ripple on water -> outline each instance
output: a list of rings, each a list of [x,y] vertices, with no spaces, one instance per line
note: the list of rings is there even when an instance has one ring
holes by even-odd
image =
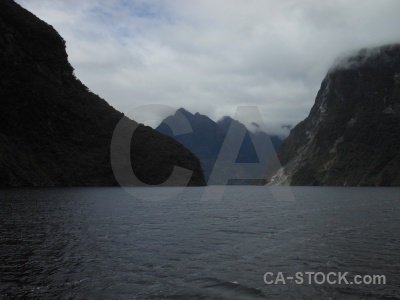
[[[292,202],[277,201],[270,197],[266,187],[234,187],[226,189],[222,201],[201,202],[202,188],[188,189],[174,199],[166,201],[150,201],[136,200],[119,188],[23,189],[0,191],[0,272],[0,299],[26,298],[41,299],[290,299],[400,299],[400,281],[399,238],[400,222],[399,189],[343,188],[292,188],[296,201]],[[293,275],[297,272],[349,272],[350,276],[380,274],[387,275],[387,285],[325,285],[309,284],[266,285],[262,280],[266,271]]]

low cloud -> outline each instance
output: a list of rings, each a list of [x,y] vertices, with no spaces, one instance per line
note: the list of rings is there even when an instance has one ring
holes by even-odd
[[[155,0],[146,1],[110,0],[73,1],[55,0],[17,0],[17,2],[53,26],[67,40],[67,51],[76,75],[94,92],[104,98],[118,110],[125,112],[136,106],[155,103],[166,104],[177,108],[184,107],[190,111],[205,114],[216,120],[225,115],[233,116],[238,105],[254,105],[258,107],[270,133],[287,134],[287,125],[294,125],[306,117],[313,103],[321,82],[337,56],[352,50],[400,41],[400,1],[395,0],[377,1],[373,0],[329,1],[308,0],[304,1],[287,0],[283,1],[241,1],[223,0],[219,1]]]

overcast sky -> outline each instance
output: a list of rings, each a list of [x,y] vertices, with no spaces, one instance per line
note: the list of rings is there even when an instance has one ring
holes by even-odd
[[[308,115],[322,80],[336,57],[360,48],[400,42],[400,0],[345,0],[341,1],[315,0],[264,0],[260,1],[212,0],[151,0],[147,1],[123,0],[17,0],[17,2],[54,27],[67,42],[67,51],[76,75],[86,86],[123,113],[143,104],[166,104],[176,108],[183,107],[192,112],[200,112],[216,120],[225,115],[233,116],[238,105],[256,105],[261,112],[269,133],[284,133],[280,126],[287,124],[295,125]]]

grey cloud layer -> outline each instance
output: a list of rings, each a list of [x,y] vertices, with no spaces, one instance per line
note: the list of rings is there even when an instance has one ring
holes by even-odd
[[[400,1],[395,0],[311,1],[234,1],[230,0],[208,1],[173,0],[169,1],[138,1],[96,0],[84,1],[44,0],[18,0],[19,3],[56,28],[67,41],[67,50],[76,74],[90,89],[104,98],[112,105],[123,112],[139,105],[155,103],[167,104],[177,108],[184,107],[193,112],[198,111],[216,119],[226,115],[233,115],[238,105],[258,105],[270,132],[285,134],[285,130],[280,127],[285,124],[295,125],[307,115],[313,103],[321,81],[336,57],[351,50],[400,41]]]

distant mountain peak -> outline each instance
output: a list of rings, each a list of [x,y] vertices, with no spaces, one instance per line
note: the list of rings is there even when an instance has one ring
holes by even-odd
[[[180,108],[174,113],[181,113],[185,115],[190,115],[190,116],[194,115],[187,110],[181,107],[182,108]]]
[[[185,135],[173,135],[169,124],[182,121],[177,114],[167,117],[155,130],[175,138],[179,142],[189,149],[200,159],[205,177],[209,184],[226,184],[215,177],[213,181],[209,181],[212,172],[222,146],[225,141],[231,145],[241,143],[240,149],[235,161],[238,163],[258,163],[259,159],[253,144],[252,139],[263,139],[270,138],[266,133],[260,134],[253,133],[247,129],[245,125],[229,116],[225,116],[216,122],[212,120],[208,117],[197,112],[193,114],[182,108],[181,107],[178,111],[185,115],[191,126],[192,132]],[[281,141],[278,137],[272,136],[271,139],[275,150],[279,148]],[[233,140],[227,140],[227,134],[230,127],[233,131]],[[253,174],[243,171],[240,176],[252,178]],[[233,179],[240,174],[235,174],[233,170],[225,170],[225,172],[232,173]],[[238,140],[240,137],[239,131],[244,134],[244,140]]]

